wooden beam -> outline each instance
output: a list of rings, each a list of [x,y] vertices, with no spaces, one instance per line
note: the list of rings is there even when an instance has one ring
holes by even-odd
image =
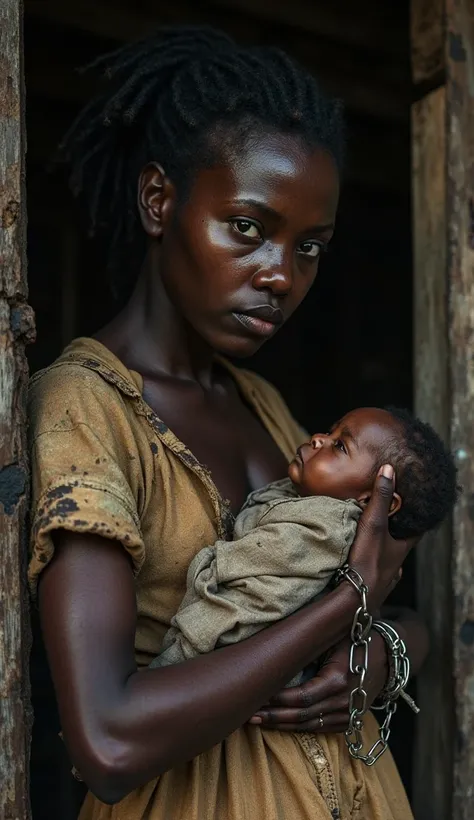
[[[346,45],[321,39],[316,41],[313,33],[290,28],[276,18],[270,28],[266,20],[253,21],[235,9],[224,8],[220,13],[207,4],[196,5],[186,0],[176,0],[171,4],[161,4],[158,11],[155,4],[142,3],[139,10],[122,6],[118,9],[92,0],[77,0],[73,3],[65,3],[60,0],[27,0],[26,10],[30,19],[45,20],[116,41],[129,41],[144,36],[161,24],[184,23],[210,23],[227,31],[238,39],[250,43],[270,42],[284,48],[317,76],[327,91],[341,96],[349,108],[383,119],[403,121],[408,119],[410,102],[409,67],[403,61],[381,60],[380,56],[364,52],[352,53]],[[41,71],[49,73],[47,66],[51,61],[38,60],[36,83],[41,82]],[[61,82],[61,73],[55,69],[56,84]]]
[[[448,205],[449,281],[450,285],[449,310],[451,395],[451,436],[452,446],[457,455],[460,482],[464,490],[454,516],[453,550],[454,664],[456,730],[454,752],[454,775],[453,816],[458,820],[471,820],[474,816],[474,0],[446,0],[447,29],[447,128]]]
[[[438,78],[442,78],[445,71],[445,39],[444,0],[413,0],[411,4],[411,41],[412,45],[411,52],[413,81],[417,84],[424,83],[431,83]]]
[[[416,816],[421,820],[471,820],[474,816],[474,549],[474,231],[474,0],[448,0],[427,4],[422,0],[412,0],[413,19],[426,22],[411,30],[421,41],[412,45],[415,77],[422,83],[431,83],[440,71],[440,58],[446,85],[421,100],[414,109],[414,134],[415,292],[418,296],[415,316],[416,338],[416,390],[418,406],[448,438],[457,462],[459,479],[464,491],[454,513],[451,532],[446,531],[418,551],[419,600],[432,632],[432,657],[420,682],[420,703],[427,716],[421,719],[415,760]]]
[[[25,523],[28,477],[25,438],[25,395],[27,380],[27,367],[24,352],[25,342],[32,339],[34,328],[32,314],[26,303],[27,294],[25,248],[24,136],[23,119],[22,44],[22,3],[18,0],[3,0],[0,4],[0,336],[0,669],[0,820],[26,820],[30,817],[28,785],[29,779],[29,745],[31,733],[28,662],[29,647],[28,612],[25,585]]]
[[[447,243],[446,136],[445,129],[446,97],[445,88],[441,87],[413,107],[413,152],[414,278],[414,344],[415,412],[438,431],[445,441],[449,441],[450,408],[449,403],[447,286]],[[417,550],[417,588],[418,606],[430,630],[431,650],[427,663],[418,678],[418,699],[421,709],[416,725],[417,734],[414,761],[414,799],[416,820],[448,820],[451,816],[451,804],[453,753],[453,693],[451,663],[452,653],[452,591],[450,582],[451,568],[451,527],[447,523],[442,529],[425,537]]]

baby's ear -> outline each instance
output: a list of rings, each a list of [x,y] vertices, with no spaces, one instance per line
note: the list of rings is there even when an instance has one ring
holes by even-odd
[[[367,491],[363,493],[357,499],[357,501],[361,506],[364,510],[365,508],[369,502],[371,497],[371,491]]]
[[[395,492],[393,495],[389,513],[389,517],[393,517],[392,516],[399,511],[402,505],[402,500],[399,494]]]
[[[393,495],[389,513],[389,517],[393,516],[393,515],[399,511],[402,505],[402,499],[398,493],[394,493]],[[364,510],[370,500],[371,496],[371,492],[367,491],[362,494],[357,500]]]

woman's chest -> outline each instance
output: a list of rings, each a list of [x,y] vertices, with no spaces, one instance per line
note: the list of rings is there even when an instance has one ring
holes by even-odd
[[[168,423],[175,434],[210,473],[213,481],[221,496],[229,501],[233,513],[238,512],[250,491],[286,475],[287,461],[269,433],[254,413],[241,399],[236,390],[220,391],[213,395],[195,392],[184,397],[172,392],[167,393],[148,390],[147,400],[164,421]]]

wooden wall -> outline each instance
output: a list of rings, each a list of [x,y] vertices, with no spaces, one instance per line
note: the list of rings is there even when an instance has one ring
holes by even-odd
[[[34,324],[32,314],[27,305],[25,188],[24,183],[24,94],[21,65],[22,19],[21,3],[17,0],[6,0],[0,4],[0,336],[0,676],[0,819],[29,820],[28,759],[32,718],[29,702],[29,681],[28,668],[30,637],[25,572],[26,561],[25,526],[28,498],[28,474],[26,448],[25,394],[28,372],[24,345],[34,339]]]
[[[474,0],[412,0],[412,48],[413,74],[418,100],[413,107],[413,183],[415,255],[415,346],[416,404],[418,412],[427,419],[449,440],[457,461],[459,481],[464,490],[451,521],[439,533],[424,540],[418,552],[418,601],[431,631],[431,654],[419,681],[420,698],[425,706],[420,721],[415,760],[415,804],[419,820],[471,820],[474,816],[474,560],[473,469],[474,447],[474,137]]]

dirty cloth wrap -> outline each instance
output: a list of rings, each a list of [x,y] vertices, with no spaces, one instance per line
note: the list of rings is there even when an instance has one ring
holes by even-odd
[[[308,603],[324,590],[336,570],[344,564],[354,538],[361,508],[355,501],[343,501],[327,497],[300,497],[288,477],[251,493],[235,521],[232,541],[221,540],[201,550],[192,561],[188,570],[186,593],[164,639],[162,651],[150,666],[161,667],[178,663],[246,639],[267,626],[289,615]],[[306,676],[303,671],[287,685],[299,685]]]

